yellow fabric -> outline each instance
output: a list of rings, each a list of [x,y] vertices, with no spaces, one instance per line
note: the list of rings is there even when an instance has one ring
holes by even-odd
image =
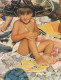
[[[26,65],[18,65],[17,68],[21,68],[25,70],[30,70],[30,67]]]
[[[55,21],[50,23],[54,31],[54,32],[59,33],[58,30],[59,25],[60,27],[60,21],[58,20],[59,21]]]
[[[43,31],[51,36],[52,36],[56,37],[61,38],[61,35],[58,31],[58,26],[60,25],[60,21],[54,21],[56,22],[52,22],[44,25],[38,26],[39,29],[43,30]]]
[[[41,72],[41,71],[44,71],[48,66],[40,66],[36,63],[37,62],[32,60],[32,61],[29,61],[29,60],[23,60],[21,61],[21,65],[18,65],[17,68],[22,68],[24,71],[27,71],[27,72]],[[36,67],[35,66],[36,66]],[[35,68],[34,68],[35,67]]]
[[[45,32],[46,33],[52,34],[50,33],[54,32],[53,28],[52,28],[51,24],[46,24],[44,25],[38,26],[38,28],[39,28]]]
[[[46,66],[43,66],[33,69],[33,73],[34,72],[42,71],[46,69]]]

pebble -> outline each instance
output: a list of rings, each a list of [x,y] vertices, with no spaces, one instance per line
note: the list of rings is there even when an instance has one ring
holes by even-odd
[[[48,72],[45,74],[46,76],[47,77],[51,76],[52,72]]]
[[[39,74],[36,76],[39,77],[39,78],[44,80],[46,78]]]
[[[42,80],[40,78],[36,77],[35,80]]]
[[[37,77],[33,77],[32,80],[35,80],[36,78]],[[30,78],[30,80],[31,80],[31,79]]]
[[[34,72],[30,74],[30,76],[35,77],[36,75],[36,73]]]
[[[53,72],[53,70],[50,66],[49,68],[48,66],[47,71],[49,71]]]
[[[59,76],[55,76],[55,75],[51,78],[54,80],[59,80]]]

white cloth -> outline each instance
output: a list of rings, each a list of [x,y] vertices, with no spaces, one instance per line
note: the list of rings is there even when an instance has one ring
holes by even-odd
[[[13,28],[13,25],[15,21],[19,19],[19,17],[13,17],[13,18],[10,25],[11,29]]]

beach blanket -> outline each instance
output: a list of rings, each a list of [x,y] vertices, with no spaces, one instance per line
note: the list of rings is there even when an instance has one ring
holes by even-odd
[[[45,32],[45,33],[50,35],[51,36],[59,38],[61,38],[60,29],[61,24],[59,20],[57,21],[56,21],[43,25],[38,26],[38,28]]]

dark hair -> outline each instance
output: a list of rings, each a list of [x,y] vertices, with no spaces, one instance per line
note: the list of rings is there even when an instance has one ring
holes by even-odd
[[[28,14],[33,13],[33,10],[30,8],[20,8],[17,10],[17,14],[20,15],[21,14],[22,15],[26,13]]]

